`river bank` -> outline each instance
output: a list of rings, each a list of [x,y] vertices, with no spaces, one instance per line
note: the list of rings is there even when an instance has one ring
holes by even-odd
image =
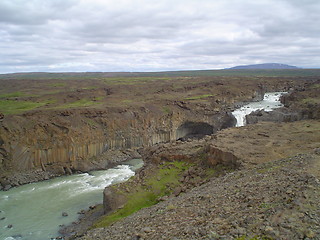
[[[319,155],[298,155],[298,156],[267,163],[250,170],[245,169],[227,174],[222,177],[213,179],[207,183],[195,188],[191,191],[169,199],[152,207],[144,209],[122,220],[107,227],[89,231],[81,240],[118,239],[233,239],[316,239],[320,237],[319,227],[320,220],[318,200],[320,188],[318,180],[320,175],[316,177],[303,169],[312,169],[319,160]]]
[[[112,168],[122,163],[131,159],[141,158],[141,155],[139,153],[139,149],[128,149],[126,150],[112,150],[106,151],[99,155],[95,157],[94,161],[93,161],[85,167],[76,171],[72,171],[71,169],[67,168],[62,168],[61,171],[47,171],[43,169],[34,169],[26,171],[8,171],[1,175],[0,184],[0,191],[2,190],[7,191],[12,188],[31,183],[39,182],[47,180],[66,175],[78,174],[92,171],[105,170]]]

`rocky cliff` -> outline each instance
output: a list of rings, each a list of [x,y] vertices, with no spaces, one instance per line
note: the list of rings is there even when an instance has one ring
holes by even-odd
[[[86,110],[45,113],[41,112],[19,116],[9,116],[2,121],[0,131],[0,169],[11,173],[16,172],[23,173],[33,170],[39,170],[55,175],[67,174],[77,171],[87,171],[93,169],[106,168],[110,161],[98,161],[97,156],[104,152],[118,149],[122,150],[147,146],[151,146],[157,143],[171,141],[189,135],[199,135],[211,134],[222,128],[232,126],[233,122],[232,116],[226,113],[216,113],[204,114],[177,106],[175,111],[165,114],[155,108],[148,108],[125,110],[121,112],[109,110],[102,111]],[[20,178],[20,182],[12,182],[12,185],[23,184],[24,180]]]
[[[123,159],[99,157],[102,153],[151,146],[158,143],[172,141],[189,137],[200,137],[212,134],[223,128],[234,126],[234,119],[229,113],[234,107],[245,101],[258,100],[262,98],[265,91],[276,90],[286,90],[293,86],[300,87],[308,83],[301,81],[270,79],[270,83],[265,79],[243,79],[239,80],[203,79],[198,80],[194,83],[187,79],[177,80],[180,87],[174,87],[171,81],[154,86],[154,83],[141,85],[116,86],[109,88],[105,104],[98,107],[75,108],[69,109],[50,108],[30,111],[20,114],[3,115],[0,120],[0,181],[3,187],[8,187],[49,178],[56,175],[68,174],[79,171],[86,171],[105,168],[109,165]],[[104,92],[99,88],[95,90],[80,90],[76,93],[91,94]],[[72,94],[66,93],[60,97],[67,97],[71,95],[72,99],[77,96],[72,91]],[[140,102],[125,100],[129,96]],[[141,86],[146,87],[146,85],[151,89],[141,89]],[[110,102],[114,106],[109,106]]]

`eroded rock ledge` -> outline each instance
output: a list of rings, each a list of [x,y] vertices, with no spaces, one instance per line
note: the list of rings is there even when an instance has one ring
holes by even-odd
[[[302,239],[306,238],[315,239],[320,237],[318,225],[320,220],[318,201],[320,190],[319,179],[320,175],[319,162],[319,155],[313,154],[301,154],[293,157],[263,163],[249,169],[245,168],[216,178],[211,178],[208,182],[194,188],[190,191],[177,195],[173,195],[153,207],[143,209],[124,219],[105,228],[92,230],[79,239],[86,240],[111,238],[115,239],[170,239],[174,238],[193,239],[236,239],[242,237],[250,239],[256,237],[274,239]],[[310,171],[317,168],[317,173]]]

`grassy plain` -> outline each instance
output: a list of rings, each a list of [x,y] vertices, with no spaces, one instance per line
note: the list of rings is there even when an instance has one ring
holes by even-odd
[[[0,109],[2,113],[7,115],[12,114],[17,114],[38,108],[43,106],[50,103],[48,102],[50,101],[44,102],[37,102],[23,101],[5,100],[0,100]]]
[[[120,108],[141,107],[150,104],[156,105],[166,114],[170,113],[172,108],[170,105],[175,105],[178,101],[189,104],[207,104],[214,108],[215,102],[222,102],[231,95],[245,95],[259,84],[271,88],[281,82],[300,81],[311,80],[320,75],[320,70],[316,69],[305,70],[300,68],[292,70],[220,70],[186,71],[143,73],[34,73],[0,74],[0,112],[6,115],[22,113],[33,110],[46,110],[80,108],[91,108],[104,109],[110,107]]]

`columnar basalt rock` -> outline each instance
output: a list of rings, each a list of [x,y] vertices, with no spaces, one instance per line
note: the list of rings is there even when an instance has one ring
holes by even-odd
[[[170,142],[184,136],[179,129],[188,123],[193,122],[192,134],[197,135],[211,134],[224,127],[227,122],[232,122],[232,116],[226,113],[204,114],[192,110],[178,109],[173,113],[165,114],[145,108],[141,110],[126,110],[122,112],[114,112],[102,111],[98,112],[82,110],[76,111],[71,111],[66,115],[59,112],[52,112],[48,117],[48,113],[38,112],[21,116],[9,116],[2,123],[0,127],[1,144],[0,149],[0,170],[5,171],[22,172],[27,171],[40,170],[57,175],[67,174],[71,172],[105,168],[108,164],[108,158],[103,163],[95,158],[106,151],[118,149],[126,149],[149,146],[163,142]]]
[[[26,176],[15,181],[14,185],[27,183],[29,179],[36,181],[63,174],[80,171],[86,171],[105,168],[112,162],[117,162],[108,158],[99,159],[99,155],[108,151],[152,146],[158,143],[174,141],[180,138],[201,137],[211,134],[228,127],[234,126],[236,120],[229,114],[234,108],[235,104],[245,101],[258,100],[262,98],[265,91],[287,88],[288,80],[278,86],[272,86],[266,82],[265,86],[257,83],[253,83],[243,80],[247,85],[242,89],[234,88],[230,89],[222,84],[213,82],[201,83],[193,87],[205,92],[209,87],[217,88],[216,95],[212,94],[211,98],[204,101],[187,100],[187,97],[182,100],[159,100],[131,106],[123,106],[111,107],[52,110],[39,110],[26,112],[20,115],[5,115],[0,122],[0,180],[7,183],[11,181],[9,176],[16,174]],[[24,174],[30,174],[37,173],[32,178]],[[179,89],[187,94],[189,89]],[[113,92],[120,91],[119,89],[113,88]],[[118,96],[123,97],[122,93]]]

